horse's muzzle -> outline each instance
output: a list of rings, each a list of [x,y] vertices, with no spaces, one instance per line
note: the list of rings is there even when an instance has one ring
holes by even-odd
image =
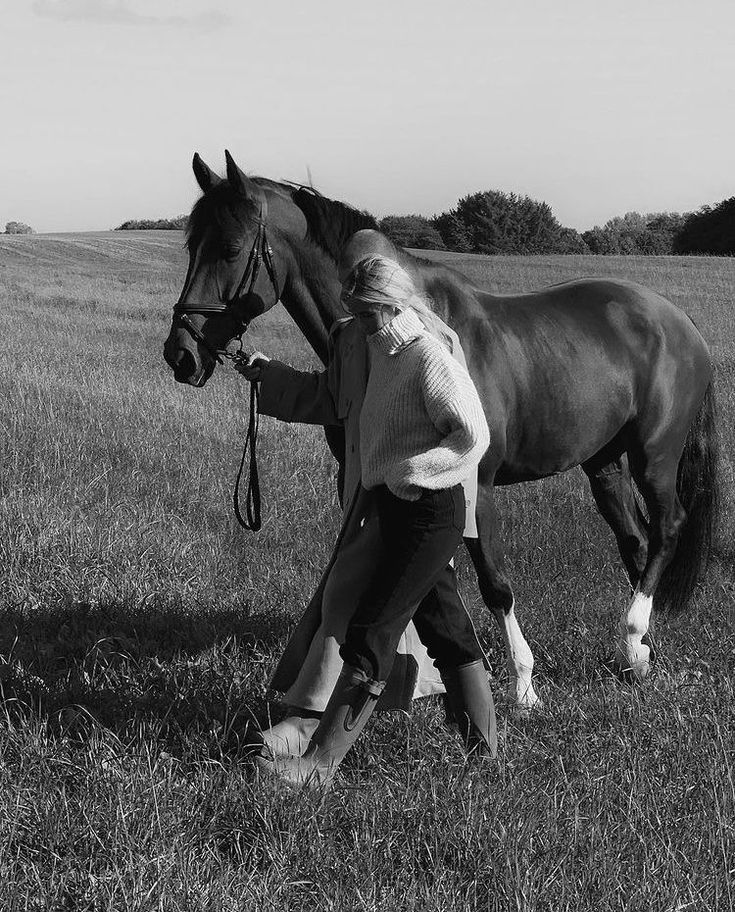
[[[202,386],[211,374],[211,370],[207,371],[206,366],[198,362],[193,352],[185,348],[169,346],[167,343],[164,347],[164,358],[167,363],[174,373],[174,377],[177,382],[197,386]]]

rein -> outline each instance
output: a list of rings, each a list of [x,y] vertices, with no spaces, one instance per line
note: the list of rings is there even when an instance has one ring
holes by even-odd
[[[253,380],[250,385],[250,411],[245,444],[233,492],[233,507],[236,518],[241,527],[257,533],[262,526],[261,517],[261,496],[256,451],[259,422],[259,384]],[[248,449],[250,454],[247,490],[246,491],[246,519],[242,516],[240,508],[240,486]]]
[[[248,355],[243,351],[242,338],[248,327],[250,321],[242,315],[242,307],[254,293],[255,284],[262,264],[264,265],[277,300],[280,296],[273,252],[266,235],[267,201],[263,198],[257,223],[257,232],[241,279],[234,294],[229,300],[189,305],[182,302],[189,283],[186,281],[179,300],[174,307],[174,313],[195,341],[204,348],[217,363],[223,364],[225,359],[233,362],[233,366],[247,361]],[[233,491],[233,505],[235,516],[241,527],[257,533],[261,527],[261,497],[256,450],[259,421],[259,386],[257,381],[251,381],[249,419],[244,448]],[[224,313],[230,311],[235,312],[241,326],[238,338],[240,348],[235,352],[214,348],[190,319],[190,314],[205,314]],[[240,508],[240,490],[242,477],[248,452],[250,456],[244,518]]]

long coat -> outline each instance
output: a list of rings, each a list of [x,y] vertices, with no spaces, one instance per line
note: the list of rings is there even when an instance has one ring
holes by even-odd
[[[372,495],[361,488],[359,418],[368,378],[368,353],[364,334],[354,319],[338,320],[331,333],[327,370],[312,373],[299,371],[274,359],[265,365],[261,374],[260,413],[291,422],[344,426],[345,438],[343,523],[329,562],[314,594],[287,645],[270,685],[282,694],[287,705],[323,712],[343,664],[338,651],[356,603],[355,593],[362,591],[381,560],[382,545]],[[440,677],[411,623],[401,638],[393,668],[378,707],[384,709],[408,709],[412,698],[445,692]],[[476,476],[464,484],[468,523],[464,535],[476,537],[475,508],[477,486]],[[453,342],[453,354],[464,364],[464,356],[455,333],[446,328]]]

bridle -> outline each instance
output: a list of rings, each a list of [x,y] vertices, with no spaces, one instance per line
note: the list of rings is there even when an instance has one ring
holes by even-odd
[[[245,310],[245,303],[252,297],[262,263],[265,267],[277,300],[280,296],[277,273],[272,249],[268,241],[266,232],[267,202],[264,196],[260,204],[256,235],[248,257],[244,271],[235,292],[229,300],[188,304],[183,301],[189,285],[193,264],[189,268],[180,297],[174,307],[174,317],[178,317],[191,336],[204,348],[217,363],[223,364],[223,358],[235,361],[242,357],[242,338],[251,320],[237,313],[238,309]],[[215,349],[190,319],[190,314],[211,314],[233,312],[237,317],[241,328],[237,337],[240,344],[239,350],[233,353],[223,349]]]
[[[280,296],[277,273],[272,250],[266,235],[267,200],[263,197],[261,201],[256,234],[242,277],[233,296],[228,301],[206,302],[186,305],[183,300],[189,285],[194,264],[190,264],[180,297],[174,307],[174,318],[178,318],[195,341],[204,348],[217,363],[223,364],[223,358],[237,364],[246,361],[248,357],[243,347],[242,338],[251,321],[237,310],[248,312],[245,305],[253,295],[260,268],[264,265],[277,300]],[[233,493],[233,506],[235,515],[241,527],[257,532],[261,527],[261,500],[256,451],[259,420],[259,389],[257,381],[252,381],[250,392],[250,412],[246,439]],[[216,349],[190,319],[190,314],[211,314],[233,312],[238,319],[240,331],[237,336],[239,347],[234,353],[225,349]],[[240,485],[248,449],[250,453],[249,473],[246,497],[246,519],[242,516],[240,508]]]

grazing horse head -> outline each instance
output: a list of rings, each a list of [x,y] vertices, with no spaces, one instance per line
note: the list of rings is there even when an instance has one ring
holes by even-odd
[[[189,263],[184,285],[174,311],[172,326],[164,347],[164,355],[177,381],[199,387],[205,384],[229,344],[241,338],[251,320],[273,307],[279,301],[288,273],[288,245],[282,242],[289,233],[305,236],[306,220],[298,207],[294,206],[286,189],[272,182],[251,180],[239,168],[230,154],[226,151],[227,179],[220,179],[196,153],[193,160],[193,170],[203,194],[192,210],[187,231]]]

